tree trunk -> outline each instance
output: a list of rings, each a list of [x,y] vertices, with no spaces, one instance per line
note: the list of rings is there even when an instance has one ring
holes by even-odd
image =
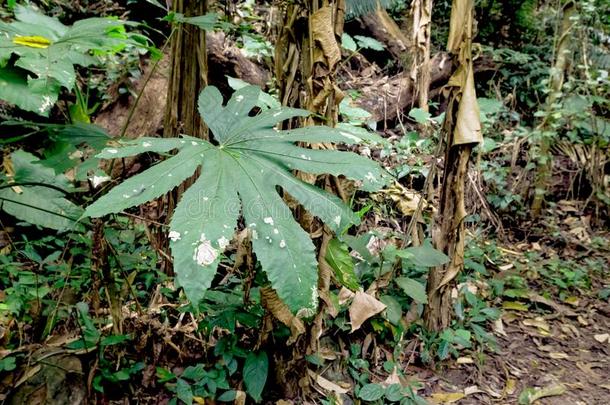
[[[385,45],[388,51],[401,66],[408,66],[409,55],[405,53],[413,44],[409,40],[408,36],[403,33],[400,28],[384,8],[380,7],[378,3],[377,10],[373,13],[363,15],[360,19],[363,25],[372,35],[376,39]]]
[[[427,286],[428,302],[424,312],[425,325],[429,330],[439,331],[450,326],[451,314],[450,292],[455,278],[463,268],[464,258],[464,219],[466,215],[464,204],[465,179],[473,146],[482,141],[478,106],[476,98],[472,60],[472,52],[473,0],[453,0],[451,14],[450,30],[447,48],[454,58],[456,69],[449,80],[449,99],[443,129],[446,136],[446,146],[445,161],[439,211],[433,230],[433,240],[436,248],[449,256],[450,260],[446,265],[430,269]]]
[[[338,106],[344,95],[335,83],[336,70],[341,59],[340,38],[343,31],[345,8],[344,0],[319,1],[314,0],[301,0],[286,4],[282,14],[275,51],[275,68],[280,100],[284,106],[303,108],[315,113],[298,124],[305,125],[323,125],[334,126],[338,119]],[[302,376],[301,364],[304,355],[318,350],[318,340],[322,333],[324,310],[324,303],[330,303],[329,292],[331,276],[331,270],[324,260],[327,244],[332,236],[329,230],[317,223],[310,214],[297,208],[297,215],[302,226],[312,234],[321,234],[318,257],[318,292],[321,302],[318,313],[308,333],[309,341],[300,340],[300,346],[294,349],[292,358],[285,360],[283,365],[276,365],[278,382],[284,386],[288,397],[294,396],[297,391],[308,390],[299,380]],[[331,179],[327,176],[318,177],[307,173],[297,173],[298,177],[311,184],[322,183],[323,188],[330,189]],[[314,144],[312,148],[333,148],[330,144]],[[291,202],[288,196],[289,205],[295,206]],[[288,123],[289,128],[295,123]]]
[[[197,98],[199,94],[207,84],[207,59],[205,31],[195,26],[184,23],[177,27],[171,39],[170,79],[168,89],[167,104],[165,114],[163,137],[175,137],[182,133],[207,140],[207,131],[197,110]],[[196,16],[205,14],[207,7],[207,0],[173,0],[173,11],[187,16]]]
[[[200,93],[207,84],[207,67],[206,35],[204,31],[194,25],[186,24],[181,24],[175,28],[171,39],[170,72],[163,132],[163,137],[175,137],[184,134],[208,140],[207,130],[197,110],[197,99]],[[173,12],[181,13],[188,17],[206,14],[208,0],[173,0]],[[196,176],[186,181],[166,198],[159,201],[159,216],[167,218],[165,223],[169,223],[171,213],[184,190],[192,183]],[[164,230],[159,230],[158,245],[162,251],[168,251],[168,243]],[[173,271],[167,255],[162,266],[164,271],[170,275]]]
[[[413,21],[412,39],[411,42],[413,50],[412,54],[413,60],[411,71],[411,77],[414,81],[415,85],[415,90],[414,92],[417,97],[418,107],[428,112],[428,95],[431,79],[430,46],[432,4],[432,0],[414,0],[411,6],[411,17]]]
[[[549,94],[546,101],[547,107],[547,113],[544,119],[538,126],[539,140],[534,147],[537,151],[538,157],[538,164],[535,181],[535,187],[534,196],[531,207],[531,214],[534,219],[540,215],[542,208],[552,167],[552,156],[550,151],[552,143],[553,129],[553,122],[552,111],[561,94],[565,77],[565,73],[571,59],[573,50],[572,48],[573,28],[575,24],[574,17],[577,13],[576,6],[572,0],[568,0],[563,9],[563,15],[555,52],[555,61],[551,72],[549,84]]]

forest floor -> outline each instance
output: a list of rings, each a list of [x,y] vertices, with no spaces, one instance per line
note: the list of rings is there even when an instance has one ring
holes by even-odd
[[[564,298],[563,303],[550,286],[540,279],[530,283],[527,297],[519,302],[507,301],[502,303],[503,310],[502,317],[493,325],[493,332],[497,340],[497,350],[459,358],[455,361],[446,362],[435,371],[422,368],[416,371],[415,378],[425,385],[423,397],[438,403],[481,404],[500,403],[504,404],[531,403],[538,397],[538,404],[608,404],[610,395],[610,302],[607,297],[601,298],[597,291],[610,284],[610,255],[601,252],[605,268],[592,277],[590,290],[579,290],[578,295]],[[533,263],[534,274],[539,273]]]

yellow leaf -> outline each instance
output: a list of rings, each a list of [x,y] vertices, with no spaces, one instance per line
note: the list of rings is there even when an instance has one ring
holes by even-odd
[[[542,318],[541,317],[537,317],[533,319],[527,319],[523,320],[523,324],[526,326],[532,326],[537,328],[539,333],[543,335],[548,336],[550,335],[550,327],[548,323]]]
[[[193,396],[193,401],[199,404],[205,405],[205,403],[206,403],[204,398],[197,396]]]
[[[504,390],[504,395],[511,395],[515,392],[517,384],[516,380],[509,378],[506,382],[506,384]]]
[[[39,36],[20,36],[18,35],[14,37],[12,42],[17,45],[27,46],[33,48],[43,48],[41,49],[47,48],[51,45],[51,41],[45,37]]]
[[[460,400],[465,397],[465,394],[460,392],[450,393],[439,392],[437,393],[432,393],[431,398],[432,402],[439,404],[447,404],[456,402]]]
[[[520,302],[519,302],[506,301],[502,303],[502,307],[505,309],[521,311],[528,311],[528,307],[527,305]]]

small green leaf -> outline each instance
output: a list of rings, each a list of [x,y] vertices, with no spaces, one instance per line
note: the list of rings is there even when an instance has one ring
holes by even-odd
[[[228,390],[230,391],[226,391],[217,398],[218,401],[223,402],[230,402],[234,401],[237,395],[237,391],[233,390]]]
[[[406,295],[410,297],[415,301],[423,304],[427,303],[427,296],[425,288],[423,284],[413,279],[405,277],[399,277],[395,279],[397,285],[404,291]]]
[[[454,343],[458,344],[468,349],[471,345],[470,341],[471,339],[471,335],[470,331],[463,329],[458,329],[454,331],[454,335],[453,342]]]
[[[405,395],[401,386],[402,385],[395,383],[397,384],[392,384],[387,387],[385,391],[385,397],[388,401],[393,402],[397,402],[401,400]]]
[[[380,399],[384,396],[385,390],[383,386],[379,384],[374,383],[370,383],[363,386],[358,393],[358,397],[363,400],[368,401],[376,401]]]
[[[164,368],[160,367],[156,367],[156,375],[158,379],[159,382],[162,383],[168,382],[173,380],[176,379],[176,375]]]
[[[449,257],[442,252],[434,248],[431,244],[430,240],[426,239],[422,245],[407,248],[403,250],[412,256],[409,259],[414,265],[426,267],[433,267],[440,266],[449,262]]]
[[[249,353],[245,361],[243,372],[243,377],[247,392],[252,396],[256,402],[260,402],[262,399],[261,395],[267,380],[268,370],[268,358],[266,352],[262,351],[258,353]]]
[[[424,124],[428,122],[431,116],[432,115],[428,112],[420,108],[415,108],[410,111],[408,115],[412,118],[419,124]]]
[[[357,50],[357,45],[353,38],[348,34],[347,33],[343,33],[341,37],[341,47],[347,50],[352,52],[356,52]]]
[[[353,291],[357,291],[360,287],[359,281],[354,271],[354,264],[352,258],[349,253],[347,245],[346,245],[335,238],[331,240],[328,244],[325,258],[327,262],[334,271],[337,281]]]
[[[370,37],[358,35],[357,35],[353,37],[355,38],[357,42],[359,47],[365,49],[369,49],[379,51],[383,51],[385,48],[383,44],[375,39]]]
[[[192,405],[193,401],[193,394],[191,386],[188,382],[178,377],[176,385],[176,396],[187,405]]]
[[[11,356],[9,356],[2,359],[0,359],[0,371],[11,371],[15,369],[16,367],[16,358]]]
[[[202,30],[209,31],[213,30],[218,19],[218,13],[208,13],[200,16],[189,17],[185,17],[181,15],[177,14],[176,17],[176,21],[196,26]]]
[[[388,295],[380,296],[380,301],[387,306],[384,312],[386,319],[391,323],[395,325],[399,325],[402,317],[402,309],[400,303],[393,297]]]

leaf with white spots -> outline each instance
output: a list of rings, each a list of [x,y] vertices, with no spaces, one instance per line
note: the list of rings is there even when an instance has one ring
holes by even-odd
[[[193,302],[199,302],[210,285],[217,269],[221,254],[228,245],[233,236],[240,212],[240,206],[232,175],[232,158],[219,151],[208,154],[208,159],[203,166],[203,170],[206,175],[201,177],[183,194],[173,215],[170,227],[170,246],[174,260],[174,269],[178,283],[183,287],[188,298]]]
[[[285,204],[282,198],[278,195],[272,182],[266,181],[265,176],[256,171],[256,166],[251,162],[244,161],[240,165],[244,175],[252,173],[240,182],[239,192],[243,207],[243,212],[246,222],[250,224],[255,224],[256,239],[253,232],[252,242],[254,250],[273,287],[281,298],[293,312],[303,311],[308,315],[313,315],[317,306],[317,264],[314,245],[308,235],[293,218],[292,213]]]
[[[388,175],[377,163],[351,152],[303,148],[296,142],[350,144],[359,142],[364,138],[344,130],[317,127],[280,131],[273,126],[287,119],[307,115],[307,111],[278,107],[266,109],[259,104],[260,88],[246,86],[235,92],[226,106],[222,106],[222,96],[216,88],[206,87],[199,97],[198,108],[218,145],[190,137],[166,139],[143,138],[105,149],[100,156],[106,158],[117,158],[145,152],[163,153],[178,149],[178,153],[118,186],[88,208],[86,214],[96,216],[116,212],[158,197],[179,184],[202,166],[200,177],[183,195],[172,217],[169,235],[176,279],[190,300],[196,303],[201,300],[212,282],[223,253],[233,236],[240,212],[251,232],[253,249],[273,288],[293,312],[306,316],[314,314],[317,307],[317,264],[315,247],[309,236],[294,219],[280,192],[288,193],[338,234],[359,221],[358,216],[339,198],[296,178],[292,170],[323,174],[343,175],[360,183],[365,190],[377,190],[386,184]],[[257,115],[249,116],[256,105],[261,109]]]
[[[161,153],[165,153],[175,149],[180,149],[186,146],[193,140],[202,141],[196,138],[187,137],[183,138],[161,138],[143,137],[138,139],[124,142],[120,142],[120,147],[108,147],[103,150],[97,156],[98,158],[111,159],[128,157],[148,152]]]
[[[125,181],[100,198],[87,208],[84,215],[91,217],[100,217],[112,213],[118,213],[128,208],[136,206],[159,197],[181,184],[185,180],[191,176],[204,159],[200,155],[210,151],[207,145],[185,149],[175,156],[148,169],[140,174]]]

